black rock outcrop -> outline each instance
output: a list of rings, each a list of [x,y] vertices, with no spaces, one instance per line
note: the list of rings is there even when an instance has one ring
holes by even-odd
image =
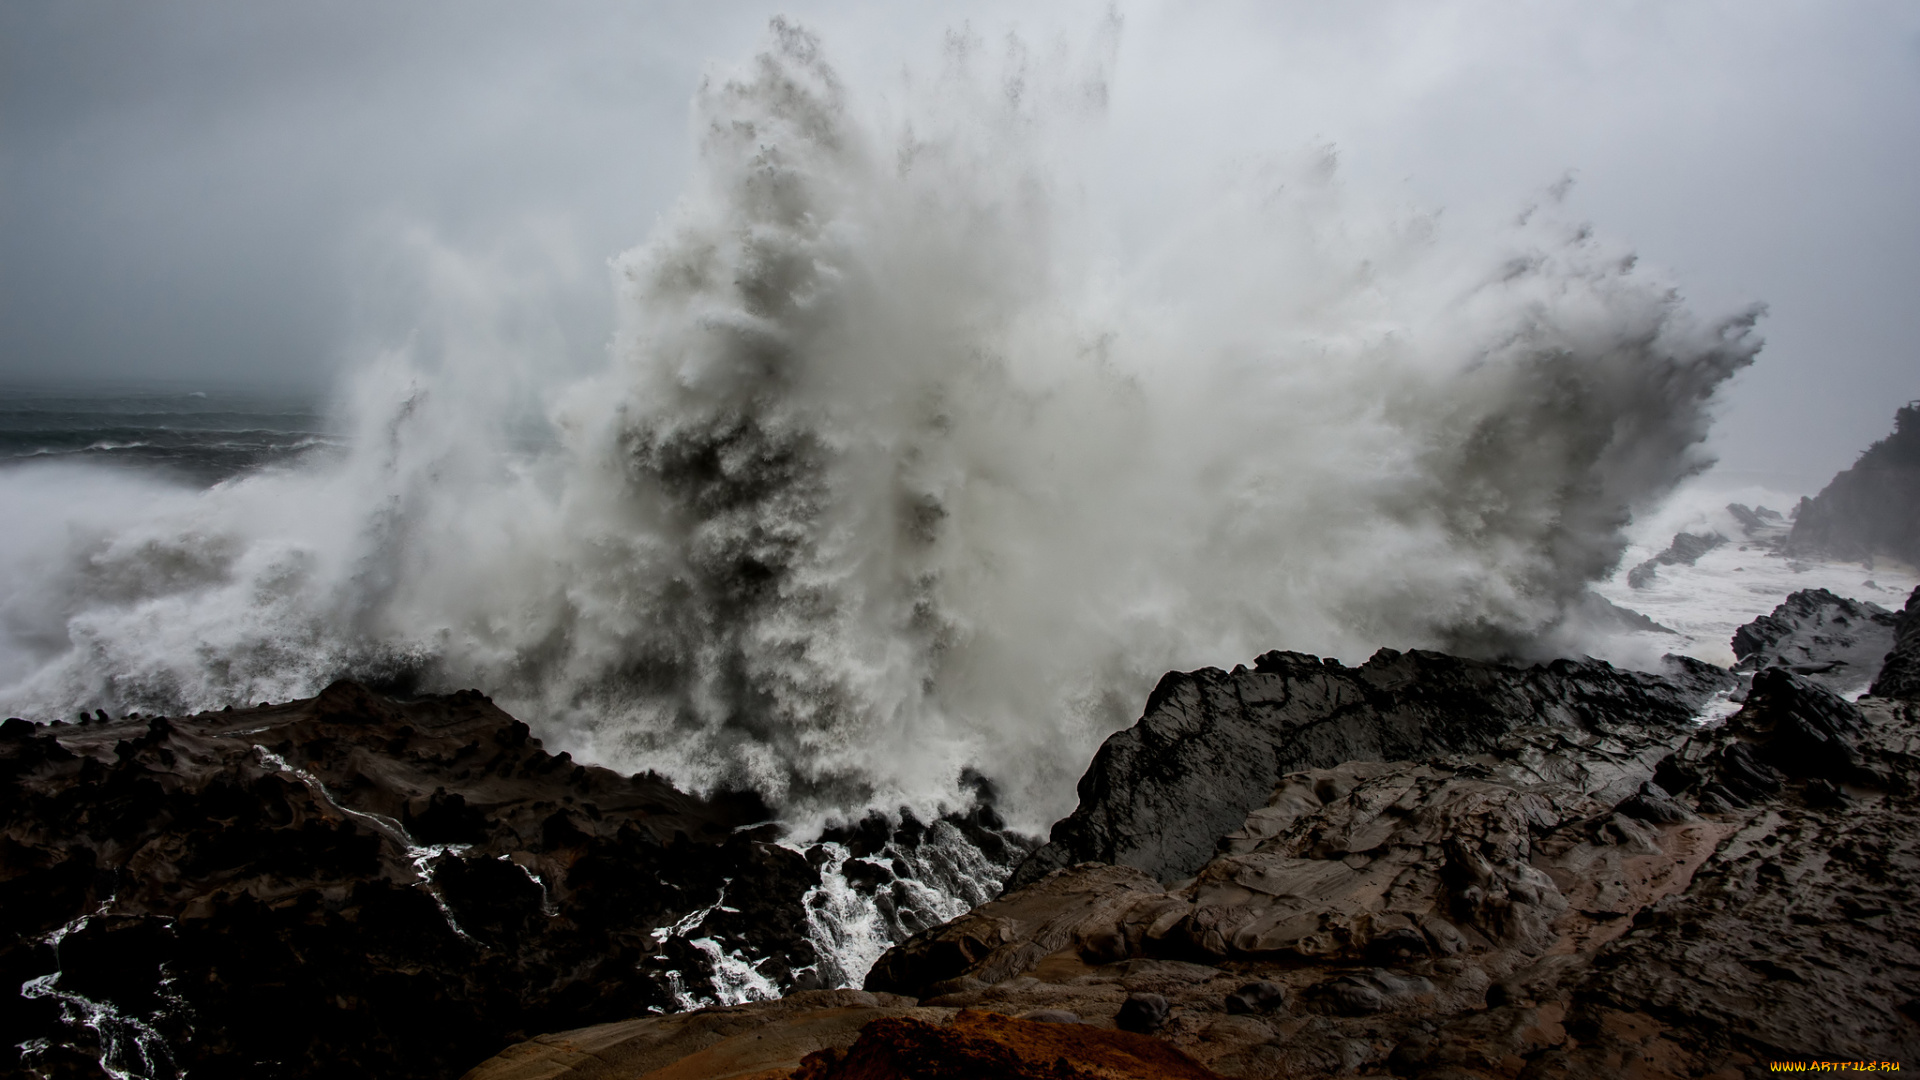
[[[1734,671],[1749,672],[1781,667],[1839,692],[1859,692],[1874,677],[1894,646],[1896,616],[1878,605],[1844,598],[1824,589],[1796,591],[1771,612],[1737,629],[1730,644],[1737,660]]]
[[[1676,533],[1667,549],[1633,568],[1628,575],[1628,586],[1637,589],[1648,587],[1656,577],[1658,567],[1664,565],[1694,565],[1701,556],[1727,542],[1727,538],[1717,533],[1699,535],[1682,532]]]
[[[1141,721],[1107,739],[1079,784],[1080,805],[1010,877],[1009,889],[1027,885],[1060,868],[1091,860],[1137,868],[1165,882],[1190,876],[1215,855],[1216,841],[1264,803],[1280,776],[1303,769],[1328,768],[1345,762],[1414,759],[1439,753],[1488,751],[1518,727],[1540,725],[1596,735],[1616,724],[1686,726],[1713,693],[1733,686],[1732,676],[1708,664],[1676,658],[1665,676],[1620,670],[1602,662],[1565,660],[1523,669],[1421,651],[1382,650],[1358,669],[1299,653],[1270,652],[1253,667],[1167,674],[1149,697]]]
[[[1846,559],[1864,559],[1886,554],[1920,566],[1920,400],[1897,410],[1894,433],[1870,446],[1852,467],[1836,475],[1816,497],[1801,500],[1786,545],[1789,551],[1821,554]]]
[[[525,727],[473,691],[400,703],[340,682],[313,700],[178,718],[132,718],[40,726],[13,718],[0,727],[0,973],[0,1075],[51,1077],[449,1077],[507,1044],[541,1031],[679,1007],[715,995],[716,957],[746,957],[770,986],[785,989],[815,964],[802,899],[821,879],[803,855],[769,842],[766,807],[754,796],[689,797],[652,775],[629,777],[546,753]]]
[[[1902,613],[1896,618],[1895,643],[1870,690],[1872,696],[1910,701],[1920,701],[1920,587],[1909,596]]]
[[[1451,1080],[1619,1076],[1713,1078],[1767,1075],[1773,1062],[1873,1062],[1875,1070],[1920,1055],[1920,731],[1920,712],[1878,697],[1857,705],[1780,666],[1756,672],[1742,710],[1718,727],[1606,714],[1586,728],[1549,718],[1514,726],[1479,749],[1398,760],[1359,760],[1285,775],[1192,880],[1167,888],[1140,870],[1092,862],[1065,867],[889,950],[869,976],[869,988],[919,997],[922,1007],[1073,1014],[1088,1024],[1127,1026],[1144,994],[1166,1003],[1154,1034],[1218,1074],[1250,1078],[1380,1076]],[[1247,709],[1192,717],[1190,741],[1221,725],[1244,732]],[[1490,673],[1524,696],[1524,672]],[[1245,991],[1264,983],[1258,1007]]]
[[[1791,525],[1787,517],[1764,506],[1749,507],[1738,502],[1726,505],[1726,510],[1738,523],[1745,538],[1770,542],[1782,541],[1790,531]]]

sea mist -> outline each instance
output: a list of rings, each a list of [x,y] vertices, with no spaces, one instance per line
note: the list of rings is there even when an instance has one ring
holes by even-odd
[[[340,458],[250,474],[201,491],[153,486],[119,512],[94,504],[9,542],[5,708],[46,719],[84,709],[179,711],[308,695],[342,675],[424,690],[481,687],[557,748],[629,769],[655,768],[688,787],[753,786],[797,824],[884,807],[957,807],[990,779],[1012,824],[1036,831],[1071,807],[1075,780],[1100,738],[1131,721],[1161,671],[1243,661],[1276,646],[1359,660],[1379,645],[1526,657],[1587,648],[1579,602],[1620,561],[1626,524],[1699,468],[1714,390],[1755,355],[1754,312],[1697,319],[1669,283],[1563,215],[1552,195],[1499,231],[1461,233],[1433,214],[1383,212],[1344,189],[1331,148],[1234,174],[1200,206],[1170,207],[1147,243],[1121,243],[1081,147],[1105,108],[1110,34],[1083,56],[994,65],[957,35],[941,72],[887,96],[843,85],[813,35],[777,21],[760,56],[703,86],[693,108],[699,160],[680,205],[645,244],[615,260],[621,323],[605,369],[584,379],[491,329],[485,310],[455,308],[448,332],[368,361],[348,389],[351,447]],[[76,503],[127,480],[74,471],[61,484]],[[521,438],[530,402],[544,415],[545,442]]]

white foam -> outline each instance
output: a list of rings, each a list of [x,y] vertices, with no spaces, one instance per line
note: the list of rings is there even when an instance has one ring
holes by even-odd
[[[1646,661],[1648,653],[1673,652],[1728,667],[1736,661],[1730,641],[1736,628],[1768,613],[1794,591],[1822,589],[1898,611],[1920,580],[1920,571],[1886,559],[1869,564],[1812,557],[1789,558],[1773,545],[1747,539],[1724,509],[1730,501],[1788,509],[1798,500],[1790,494],[1748,487],[1730,488],[1717,483],[1711,475],[1679,492],[1660,515],[1638,526],[1618,572],[1595,589],[1611,601],[1643,613],[1675,634],[1634,634],[1598,652],[1630,661]],[[1730,541],[1701,555],[1693,565],[1660,566],[1648,586],[1635,590],[1626,581],[1627,570],[1666,548],[1675,532],[1719,533]]]
[[[848,879],[847,866],[852,857],[846,845],[830,842],[820,845],[825,857],[818,870],[822,882],[803,897],[808,939],[819,957],[817,972],[824,986],[859,986],[872,966],[886,950],[919,930],[945,923],[996,897],[1015,863],[1002,864],[991,858],[950,822],[940,820],[926,830],[917,844],[901,847],[890,845],[866,861],[888,866],[888,884],[863,892]],[[799,852],[806,846],[788,845]]]
[[[176,1075],[176,1067],[165,1037],[143,1018],[125,1014],[110,1003],[97,1001],[59,985],[62,972],[58,971],[28,980],[19,987],[22,999],[46,999],[58,1002],[64,1023],[82,1025],[94,1032],[100,1048],[97,1060],[102,1071],[113,1080],[151,1080],[156,1077]],[[92,919],[106,913],[112,905],[111,898],[94,911],[77,917],[46,935],[42,941],[56,951],[67,936],[83,929]],[[21,1044],[22,1058],[30,1062],[35,1046]],[[170,977],[162,977],[162,998],[169,998]],[[36,1040],[43,1049],[47,1040]]]

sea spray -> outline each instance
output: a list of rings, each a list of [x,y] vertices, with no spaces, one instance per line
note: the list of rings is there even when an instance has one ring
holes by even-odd
[[[5,602],[14,680],[0,705],[41,716],[94,707],[162,712],[311,694],[340,674],[421,689],[479,686],[576,757],[662,771],[690,788],[752,785],[802,833],[874,806],[938,813],[969,804],[968,769],[994,779],[1011,823],[1034,833],[1071,807],[1073,782],[1101,737],[1131,721],[1160,671],[1243,660],[1274,646],[1358,657],[1383,644],[1513,655],[1580,647],[1585,632],[1567,613],[1620,560],[1625,525],[1699,467],[1713,390],[1755,354],[1754,313],[1696,320],[1670,285],[1544,201],[1500,232],[1463,235],[1429,214],[1383,214],[1343,188],[1333,151],[1239,176],[1144,247],[1120,245],[1100,217],[1102,176],[1078,173],[1072,146],[1099,123],[1103,62],[986,74],[966,47],[918,91],[874,105],[840,80],[810,33],[776,21],[764,53],[696,98],[699,162],[680,206],[646,245],[616,260],[622,323],[607,370],[581,380],[562,362],[542,383],[539,360],[480,315],[372,361],[352,385],[352,446],[341,460],[240,477],[10,556],[35,603]],[[516,436],[531,396],[552,401],[545,445]]]

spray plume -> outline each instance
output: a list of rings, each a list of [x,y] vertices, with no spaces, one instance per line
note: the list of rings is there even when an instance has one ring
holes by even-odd
[[[15,682],[0,697],[16,710],[183,709],[309,694],[337,675],[485,688],[553,743],[626,768],[653,767],[694,788],[748,784],[798,822],[879,806],[960,804],[970,768],[995,780],[1012,824],[1037,829],[1068,808],[1073,780],[1099,738],[1128,722],[1157,674],[1288,646],[1356,658],[1383,644],[1522,656],[1582,646],[1577,603],[1620,560],[1627,522],[1701,467],[1712,392],[1757,352],[1753,313],[1697,321],[1670,287],[1547,206],[1496,235],[1450,236],[1434,217],[1374,215],[1343,192],[1330,151],[1231,183],[1146,258],[1116,257],[1069,148],[1104,105],[1112,26],[1089,59],[977,78],[978,44],[956,36],[944,75],[892,117],[863,112],[807,32],[776,20],[764,53],[698,95],[699,164],[682,203],[649,243],[617,260],[622,324],[606,371],[549,389],[554,440],[531,452],[510,437],[539,373],[493,322],[485,292],[467,297],[443,335],[370,365],[355,385],[353,449],[340,461],[240,478],[204,492],[153,492],[139,519],[96,520],[13,560],[41,584],[8,602]]]

